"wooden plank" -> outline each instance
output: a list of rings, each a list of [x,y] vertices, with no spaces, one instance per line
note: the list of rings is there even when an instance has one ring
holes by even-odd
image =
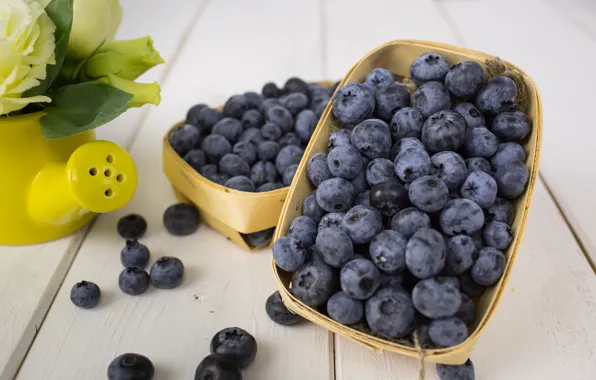
[[[577,28],[556,8],[540,0],[517,1],[507,0],[496,2],[485,0],[481,1],[450,1],[442,3],[451,19],[465,38],[464,43],[470,48],[482,50],[501,56],[526,70],[538,84],[543,103],[544,129],[541,168],[542,175],[592,260],[596,262],[596,235],[592,234],[596,219],[596,205],[593,201],[593,195],[596,191],[596,182],[589,173],[593,172],[592,163],[596,158],[596,153],[591,142],[596,136],[590,111],[596,98],[588,86],[596,81],[596,75],[592,62],[596,61],[596,42]],[[507,20],[505,28],[502,20]],[[487,18],[480,15],[492,15]]]
[[[0,380],[8,380],[13,378],[28,350],[80,245],[86,234],[86,229],[68,237],[44,244],[19,247],[0,246],[0,255],[4,263],[0,267],[0,335]],[[163,7],[160,2],[153,0],[140,3],[133,0],[122,0],[125,15],[117,38],[128,38],[139,37],[148,33],[155,34],[156,44],[165,59],[171,58],[175,52],[176,42],[201,2],[186,2],[176,7]],[[140,126],[140,117],[145,109],[131,110],[120,118],[98,130],[98,137],[114,141],[126,147],[136,128]],[[142,80],[151,81],[164,74],[163,68],[147,73]],[[162,17],[166,20],[172,20],[169,25],[158,22]],[[175,28],[174,19],[179,26]]]
[[[556,380],[560,379],[577,380],[591,379],[596,371],[596,363],[593,359],[596,352],[596,330],[593,323],[596,318],[596,278],[577,244],[543,185],[540,181],[536,188],[531,211],[520,251],[507,290],[498,309],[471,356],[475,366],[477,379],[486,380],[518,380],[533,379]],[[346,380],[366,378],[404,380],[415,379],[418,373],[417,361],[392,354],[378,355],[343,339],[336,343],[337,367],[337,379]],[[434,365],[428,363],[426,367],[428,380],[437,380]]]
[[[309,324],[292,328],[278,326],[269,320],[264,309],[265,300],[275,289],[269,266],[271,255],[269,250],[252,253],[245,252],[205,226],[192,236],[180,238],[167,235],[161,221],[163,210],[175,200],[172,190],[161,170],[161,137],[172,124],[182,118],[190,104],[201,101],[216,104],[235,92],[259,88],[267,80],[273,78],[280,83],[292,74],[311,79],[321,78],[317,0],[283,3],[273,0],[262,0],[257,13],[254,3],[239,1],[220,1],[210,3],[195,27],[164,88],[163,105],[151,111],[131,151],[139,171],[139,187],[133,202],[124,210],[100,217],[82,247],[17,378],[21,380],[58,380],[103,379],[109,362],[120,353],[134,351],[147,355],[156,365],[156,379],[191,379],[198,363],[208,352],[210,339],[219,329],[230,326],[239,326],[253,333],[259,343],[259,352],[253,366],[244,373],[244,379],[331,379],[333,375],[332,339],[328,332]],[[124,241],[115,234],[115,226],[119,217],[125,212],[141,212],[149,223],[148,236],[142,240],[152,251],[153,260],[162,255],[178,256],[186,264],[187,272],[184,284],[180,288],[169,291],[152,289],[138,297],[127,296],[118,289],[117,280],[121,267],[118,256]],[[69,287],[82,279],[96,281],[106,294],[101,306],[93,310],[77,310],[69,301]]]

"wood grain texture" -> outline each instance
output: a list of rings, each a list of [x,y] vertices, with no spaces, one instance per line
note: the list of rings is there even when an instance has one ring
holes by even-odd
[[[86,233],[86,228],[68,237],[44,244],[19,247],[8,247],[0,246],[0,257],[3,261],[0,270],[0,342],[0,380],[12,379],[32,342],[73,260]],[[148,34],[153,35],[157,46],[164,58],[168,60],[174,56],[176,43],[184,30],[184,25],[190,22],[201,2],[185,2],[176,7],[163,7],[163,3],[153,0],[144,1],[142,8],[136,0],[122,0],[124,18],[118,33],[117,39],[137,38]],[[98,129],[98,138],[111,140],[127,148],[131,137],[140,124],[142,114],[149,108],[131,109],[115,121]],[[145,74],[139,79],[146,82],[154,81],[163,76],[165,65]],[[171,20],[169,24],[160,23],[160,19]]]
[[[161,220],[164,209],[175,201],[172,190],[161,170],[161,137],[170,126],[184,116],[188,107],[197,102],[220,103],[233,93],[260,88],[267,79],[275,79],[280,85],[292,74],[315,80],[321,78],[319,36],[316,1],[284,3],[269,0],[259,2],[262,12],[254,12],[254,3],[234,1],[211,2],[199,19],[164,88],[163,105],[151,111],[131,150],[139,172],[139,186],[135,199],[123,210],[100,217],[83,245],[17,378],[21,380],[54,380],[104,379],[107,365],[116,355],[130,351],[145,354],[154,361],[157,371],[155,379],[191,379],[200,360],[208,353],[210,339],[221,328],[232,326],[242,327],[254,334],[259,344],[259,352],[253,366],[244,373],[244,379],[296,379],[329,380],[333,378],[333,354],[331,333],[310,324],[289,328],[276,325],[268,319],[264,309],[265,300],[275,289],[269,266],[271,254],[269,250],[247,253],[204,225],[193,236],[178,238],[166,234]],[[148,235],[142,240],[152,251],[152,262],[160,255],[175,255],[185,263],[187,270],[184,283],[180,288],[171,291],[152,289],[138,297],[127,296],[118,289],[117,280],[121,267],[118,256],[124,241],[114,233],[117,219],[126,212],[140,212],[149,223]],[[105,293],[101,304],[96,310],[80,310],[73,307],[68,296],[71,285],[83,279],[96,282]],[[307,24],[315,26],[305,30]]]
[[[525,69],[538,84],[543,103],[544,123],[543,153],[541,160],[542,175],[593,261],[596,261],[596,235],[592,234],[596,219],[596,204],[593,200],[596,184],[591,175],[596,154],[592,142],[596,136],[590,111],[596,98],[588,86],[596,82],[596,75],[592,62],[596,61],[596,42],[588,35],[579,29],[558,9],[542,0],[529,0],[525,1],[505,0],[497,2],[485,0],[471,1],[458,0],[441,3],[461,35],[466,36],[461,43],[470,48],[483,50],[489,53],[501,56]],[[573,7],[572,3],[567,3],[566,7]],[[506,28],[501,20],[507,20]],[[479,15],[492,15],[483,18]]]

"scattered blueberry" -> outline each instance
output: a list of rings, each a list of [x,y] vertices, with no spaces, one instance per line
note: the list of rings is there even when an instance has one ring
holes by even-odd
[[[280,93],[280,91],[276,84],[271,82],[267,82],[263,87],[261,92],[264,98],[275,98],[279,97]]]
[[[283,87],[283,91],[285,94],[296,93],[301,93],[308,96],[310,92],[308,85],[305,81],[297,77],[292,77],[287,80]]]
[[[382,336],[390,338],[401,338],[410,333],[414,326],[416,313],[409,294],[405,291],[396,287],[386,287],[378,290],[372,297],[368,299],[365,305],[365,313],[367,322],[373,332]]]
[[[472,361],[468,358],[467,362],[462,365],[451,365],[437,364],[436,368],[437,374],[440,380],[475,380],[474,367]]]
[[[384,230],[375,236],[372,240],[369,247],[369,251],[372,262],[381,270],[390,274],[395,274],[406,269],[405,256],[408,239],[400,233],[394,230]]]
[[[432,52],[427,52],[418,57],[412,64],[410,70],[411,77],[418,85],[430,81],[442,81],[450,70],[450,66],[446,59],[440,55]]]
[[[293,145],[289,145],[281,149],[275,159],[275,165],[280,175],[283,175],[287,168],[292,165],[299,164],[303,154],[304,153],[302,149],[298,147]]]
[[[217,134],[211,134],[204,139],[201,148],[204,153],[209,160],[214,163],[218,163],[221,158],[232,151],[232,146],[228,140],[224,136]]]
[[[261,133],[264,139],[266,140],[273,141],[277,141],[282,137],[283,133],[280,127],[272,122],[268,122],[263,125],[261,129]]]
[[[347,129],[340,129],[333,132],[330,136],[328,142],[328,152],[331,152],[335,148],[339,146],[346,145],[351,145],[351,136],[352,132]]]
[[[197,230],[199,223],[199,213],[195,206],[185,203],[178,203],[170,206],[166,209],[163,215],[163,222],[166,229],[171,235],[178,236],[184,236],[192,234]]]
[[[496,171],[508,164],[517,161],[521,162],[525,162],[526,156],[525,152],[523,147],[517,143],[513,142],[507,142],[499,145],[495,154],[490,158],[490,162],[494,171]]]
[[[330,172],[333,176],[351,180],[357,177],[363,169],[363,160],[359,150],[350,145],[344,145],[336,148],[327,154],[327,164]]]
[[[317,125],[318,117],[310,110],[303,110],[296,116],[295,127],[296,134],[298,135],[303,142],[308,143]]]
[[[198,125],[198,115],[201,110],[207,107],[207,105],[205,104],[198,104],[193,106],[187,111],[186,122],[188,124]]]
[[[82,281],[77,283],[71,288],[70,297],[72,303],[76,306],[85,309],[90,309],[95,307],[99,303],[101,295],[100,289],[95,283],[87,281]]]
[[[486,126],[486,120],[484,116],[473,104],[464,102],[462,103],[458,103],[451,109],[462,115],[466,121],[467,126],[468,130],[482,126]]]
[[[257,147],[257,151],[258,157],[261,161],[274,161],[277,156],[280,150],[280,146],[277,142],[271,141],[264,141],[259,143]]]
[[[491,206],[488,207],[486,211],[487,215],[486,217],[488,221],[496,221],[503,222],[511,226],[514,220],[515,212],[513,206],[509,201],[502,198],[497,197]]]
[[[198,124],[210,131],[217,122],[223,117],[221,111],[210,107],[206,107],[201,110],[198,115]]]
[[[492,174],[491,165],[485,158],[479,157],[472,157],[465,160],[465,164],[467,168],[467,172],[466,176],[475,171],[479,171],[484,172],[490,174]]]
[[[297,239],[287,236],[286,237],[282,237],[275,241],[272,249],[273,257],[277,266],[283,270],[289,272],[297,271],[303,264],[305,260],[306,250]]]
[[[303,93],[299,92],[295,92],[283,96],[279,98],[280,102],[284,108],[290,111],[291,115],[296,115],[300,112],[308,107],[309,103],[309,99],[307,95]]]
[[[429,228],[421,228],[408,240],[406,251],[406,263],[407,267],[413,275],[421,279],[429,278],[438,274],[442,271],[445,265],[447,248],[443,236],[436,230]]]
[[[517,161],[517,162],[509,162],[495,172],[494,177],[498,187],[498,195],[503,198],[510,199],[514,199],[520,196],[524,192],[529,179],[529,170],[524,163]]]
[[[432,167],[431,168],[431,173],[438,178],[443,180],[449,190],[456,190],[463,182],[467,175],[467,170],[465,162],[461,156],[454,152],[450,151],[445,151],[434,154],[431,158]]]
[[[481,171],[471,172],[462,185],[460,191],[460,195],[464,198],[470,199],[483,208],[488,208],[493,203],[496,198],[497,192],[497,183],[491,175]]]
[[[276,106],[280,106],[281,108],[281,103],[278,99],[274,98],[268,98],[264,100],[259,108],[259,111],[265,116],[268,111],[268,110]]]
[[[241,369],[245,369],[253,362],[257,352],[257,343],[254,337],[249,333],[243,329],[236,327],[230,327],[222,330],[215,334],[210,343],[210,350],[211,354],[218,354],[228,358],[236,364]]]
[[[479,250],[477,259],[470,272],[471,276],[475,283],[484,286],[491,286],[498,282],[502,276],[504,272],[506,264],[506,259],[502,252],[492,247],[486,247]]]
[[[366,172],[365,173],[367,182],[370,186],[374,186],[380,183],[385,182],[389,180],[396,180],[397,178],[395,171],[393,162],[387,159],[383,158],[376,158],[370,162],[366,168]]]
[[[268,161],[259,161],[252,167],[250,177],[252,181],[256,186],[260,186],[266,183],[274,183],[278,176],[278,174],[274,164]]]
[[[530,132],[530,121],[524,113],[519,111],[508,111],[498,114],[494,119],[492,125],[492,130],[498,138],[504,141],[518,141],[524,139]]]
[[[341,227],[348,235],[354,244],[363,244],[368,243],[378,234],[383,230],[383,221],[381,213],[376,209],[372,207],[360,205],[356,205],[347,212],[342,221]]]
[[[468,129],[465,119],[457,112],[449,110],[444,110],[432,114],[425,122],[422,129],[421,139],[425,146],[429,151],[434,153],[444,151],[455,151],[464,144],[467,134]]]
[[[423,228],[430,228],[431,224],[429,216],[424,212],[415,207],[409,207],[400,211],[394,215],[391,221],[391,228],[401,234],[408,240],[417,231]]]
[[[433,320],[430,324],[428,333],[431,339],[438,347],[450,347],[455,346],[465,341],[468,336],[468,330],[466,324],[458,318],[454,317],[447,318]]]
[[[393,114],[390,124],[392,136],[394,141],[398,141],[406,137],[414,137],[419,139],[421,135],[424,119],[418,110],[410,107],[403,107]]]
[[[125,293],[131,295],[139,295],[143,293],[148,289],[150,280],[149,275],[146,271],[140,268],[136,267],[127,267],[120,273],[118,281],[119,288]]]
[[[246,141],[242,141],[235,144],[232,149],[232,152],[242,158],[248,165],[252,165],[256,162],[257,158],[257,151],[256,146],[252,142]]]
[[[476,100],[476,107],[482,112],[487,115],[495,115],[502,112],[510,110],[515,104],[517,92],[517,84],[511,79],[504,76],[496,76],[484,84],[477,93]]]
[[[191,150],[200,139],[200,134],[199,129],[195,126],[190,124],[186,124],[177,128],[170,133],[169,138],[169,142],[172,147],[179,155],[183,156]]]
[[[136,214],[129,214],[120,218],[117,224],[117,231],[122,238],[129,239],[137,239],[141,237],[145,234],[147,227],[147,223],[145,219],[140,215]]]
[[[464,99],[472,97],[478,90],[482,86],[484,78],[484,71],[481,65],[474,61],[464,61],[453,66],[445,77],[445,84],[450,93],[457,98]]]
[[[358,149],[363,156],[369,159],[382,158],[388,158],[391,147],[391,134],[388,125],[383,121],[379,119],[368,119],[358,124],[352,131],[351,140],[352,145]]]
[[[322,209],[319,205],[317,201],[316,195],[316,191],[312,191],[305,199],[303,203],[303,208],[302,212],[304,216],[306,216],[310,218],[318,224],[322,219],[326,213],[326,211]]]
[[[432,115],[440,111],[449,110],[451,106],[451,101],[449,93],[446,87],[441,82],[431,81],[425,83],[418,88],[414,94],[412,104],[413,108],[417,109],[425,120]],[[458,114],[458,116],[463,117]]]
[[[239,120],[229,117],[225,117],[215,124],[212,130],[212,134],[220,135],[226,138],[229,142],[233,143],[237,142],[244,130],[243,126]]]
[[[242,158],[238,154],[229,153],[222,157],[219,163],[219,171],[231,177],[240,176],[251,176],[251,169],[248,163]]]
[[[299,147],[303,144],[302,143],[301,139],[296,134],[292,132],[289,132],[282,136],[278,142],[282,148],[283,147],[290,145],[294,145]]]
[[[242,380],[242,375],[236,363],[224,355],[212,354],[203,359],[198,366],[195,372],[194,380]]]
[[[245,111],[249,109],[249,105],[244,95],[234,95],[227,100],[224,104],[222,113],[224,117],[228,117],[237,119],[241,118]]]
[[[355,324],[362,320],[364,313],[364,306],[362,301],[351,298],[343,292],[339,291],[329,298],[327,302],[327,312],[332,319],[342,324],[347,325]]]
[[[477,127],[479,128],[470,129],[464,143],[464,149],[468,157],[482,157],[487,158],[493,156],[497,150],[499,142],[495,135],[485,127]]]
[[[396,180],[390,180],[378,184],[372,187],[370,191],[370,205],[379,210],[382,215],[386,217],[393,217],[396,213],[410,205],[408,197],[408,192],[400,182]]]
[[[122,265],[126,267],[134,267],[145,268],[149,261],[150,252],[148,248],[144,244],[139,243],[137,239],[127,239],[125,247],[121,250],[120,257]]]
[[[446,205],[449,200],[449,189],[443,180],[434,176],[425,176],[417,179],[410,184],[408,191],[409,198],[413,205],[425,212],[435,212],[441,210]]]
[[[467,271],[474,263],[476,256],[477,250],[471,237],[464,235],[456,235],[449,239],[447,243],[447,252],[445,270],[446,274],[451,275],[460,275]]]
[[[383,68],[378,67],[372,70],[365,78],[364,85],[370,88],[374,91],[379,91],[385,89],[391,85],[395,83],[395,78],[393,74],[389,71]]]
[[[332,269],[327,265],[320,263],[310,262],[303,266],[293,274],[291,285],[291,290],[294,296],[307,305],[312,307],[316,307],[324,305],[335,291],[336,285],[336,280]]]
[[[252,91],[248,91],[243,94],[244,98],[249,109],[250,110],[258,110],[263,101],[263,99],[262,95]]]
[[[270,243],[274,233],[275,228],[270,228],[268,229],[259,231],[243,235],[246,241],[253,247],[265,247]]]
[[[366,119],[371,117],[375,108],[375,102],[374,91],[360,83],[349,83],[336,91],[332,101],[332,110],[335,117],[344,125],[357,125]]]
[[[462,198],[449,201],[442,210],[440,216],[440,224],[443,232],[449,235],[454,235],[463,233],[469,235],[480,230],[484,223],[484,214],[480,206],[472,200]]]
[[[398,110],[411,105],[410,94],[407,89],[407,88],[396,83],[393,83],[383,89],[379,89],[375,94],[375,98],[376,108],[375,112],[377,117],[388,123],[392,121],[393,116]]]
[[[146,357],[142,355],[134,353],[126,353],[117,357],[109,364],[107,372],[108,380],[152,380],[155,372],[152,362]]]
[[[290,311],[284,304],[281,296],[278,290],[271,295],[267,298],[265,306],[266,312],[270,319],[274,322],[278,324],[286,326],[290,326],[295,324],[303,320],[301,316]]]
[[[321,230],[316,237],[316,245],[324,260],[327,264],[335,268],[340,268],[354,258],[354,246],[348,234],[338,227],[330,226]]]
[[[317,201],[321,207],[327,212],[342,211],[347,211],[352,204],[355,196],[355,189],[353,184],[342,178],[331,178],[320,183],[316,191]]]
[[[460,308],[462,303],[462,298],[458,286],[448,279],[436,278],[428,278],[420,281],[414,288],[412,292],[412,300],[414,305],[418,312],[429,318],[436,319],[454,316]]]
[[[262,142],[265,141],[263,137],[260,129],[254,128],[247,128],[242,134],[239,139],[240,142],[249,142],[257,146]]]
[[[224,186],[234,190],[246,192],[255,192],[255,186],[253,182],[248,177],[239,175],[241,176],[236,176],[229,179],[225,182]]]
[[[149,276],[150,275],[151,282],[155,287],[163,289],[172,289],[178,287],[182,282],[184,274],[184,265],[177,257],[162,256],[152,265]]]
[[[419,178],[430,174],[431,164],[431,159],[426,151],[417,149],[409,149],[399,153],[395,159],[395,172],[400,179],[405,182],[411,182]]]
[[[285,108],[281,106],[273,106],[266,111],[266,120],[273,123],[278,125],[284,132],[291,132],[294,128],[294,120],[292,114]]]
[[[510,226],[506,223],[493,220],[487,224],[483,232],[484,243],[489,247],[493,247],[500,250],[504,250],[508,248],[511,243],[513,239],[513,234]]]

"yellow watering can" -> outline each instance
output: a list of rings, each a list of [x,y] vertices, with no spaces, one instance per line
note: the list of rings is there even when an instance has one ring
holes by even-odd
[[[131,199],[137,187],[137,175],[134,163],[126,151],[112,142],[95,140],[95,133],[91,131],[58,140],[47,140],[42,134],[39,121],[43,112],[13,117],[0,117],[0,245],[19,245],[40,243],[68,235],[88,223],[95,215],[119,209]]]

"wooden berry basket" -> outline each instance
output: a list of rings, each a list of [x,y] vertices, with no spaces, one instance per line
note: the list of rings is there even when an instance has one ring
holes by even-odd
[[[173,186],[179,201],[191,201],[199,210],[203,221],[212,228],[221,233],[237,244],[250,251],[257,249],[248,244],[242,235],[268,229],[276,226],[284,203],[288,193],[289,187],[282,188],[267,192],[258,193],[242,192],[224,187],[207,179],[193,169],[170,145],[168,137],[173,130],[185,123],[181,121],[173,126],[163,137],[163,171]],[[326,87],[332,85],[331,81],[317,82]],[[216,107],[221,110],[222,106]]]
[[[527,112],[533,123],[532,132],[524,146],[527,153],[526,164],[531,172],[527,189],[523,195],[514,202],[516,217],[512,226],[515,233],[514,241],[505,253],[508,260],[504,274],[499,282],[494,286],[486,289],[485,294],[475,301],[477,319],[470,331],[469,337],[461,344],[448,348],[424,350],[424,357],[427,361],[451,365],[462,364],[469,358],[470,353],[497,307],[503,293],[519,248],[537,178],[542,127],[541,101],[535,84],[529,76],[512,64],[504,62],[507,69],[512,70],[520,75],[525,84],[527,100]],[[467,60],[474,60],[486,67],[484,62],[496,58],[484,53],[445,44],[425,41],[399,40],[387,43],[373,50],[352,67],[338,87],[356,81],[361,82],[370,71],[377,67],[383,67],[400,76],[409,77],[409,68],[414,59],[426,52],[433,51],[444,56],[452,65]],[[289,274],[277,268],[272,260],[273,272],[284,303],[291,310],[316,324],[376,351],[389,351],[416,358],[420,355],[418,350],[411,345],[394,342],[369,335],[362,331],[338,323],[301,302],[289,293],[290,278]],[[314,154],[327,151],[327,144],[330,133],[341,127],[333,115],[330,102],[323,114],[303,157],[291,187],[275,233],[274,240],[286,235],[293,219],[302,214],[302,205],[306,196],[314,189],[309,181],[306,170],[308,161]]]

